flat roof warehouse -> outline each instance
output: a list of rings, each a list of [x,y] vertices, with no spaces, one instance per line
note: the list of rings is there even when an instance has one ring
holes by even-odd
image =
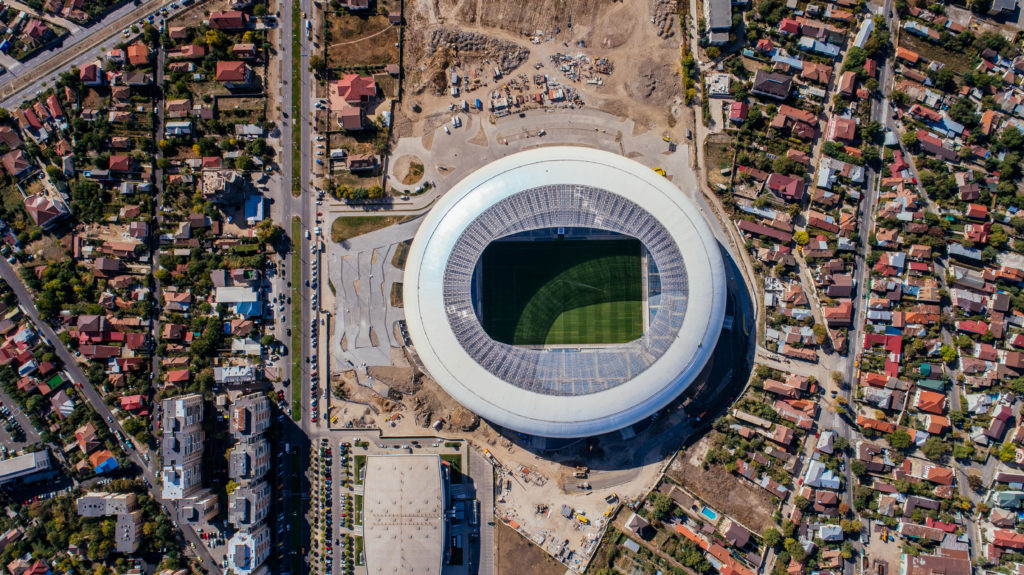
[[[699,376],[711,356],[723,324],[726,294],[724,267],[716,240],[693,201],[667,180],[641,164],[618,155],[583,147],[551,147],[514,154],[478,169],[446,193],[426,217],[413,242],[405,272],[405,305],[410,337],[429,374],[458,401],[482,417],[510,429],[543,437],[585,437],[617,430],[642,420],[670,403]],[[626,343],[581,349],[582,353],[560,353],[499,343],[487,336],[473,310],[472,281],[475,265],[487,245],[506,236],[531,230],[562,227],[607,230],[639,239],[654,262],[660,281],[660,291],[651,302],[650,324],[640,339]]]
[[[400,573],[441,574],[444,559],[446,523],[444,512],[448,503],[448,479],[439,455],[434,454],[402,454],[398,455],[368,455],[365,467],[363,510],[363,534],[365,561],[368,573]]]

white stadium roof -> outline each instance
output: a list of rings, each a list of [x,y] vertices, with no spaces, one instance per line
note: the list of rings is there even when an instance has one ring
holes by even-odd
[[[584,147],[546,147],[511,155],[478,169],[448,191],[426,216],[412,244],[405,272],[405,311],[410,337],[428,373],[458,401],[488,421],[517,431],[545,437],[584,437],[615,431],[644,419],[671,402],[697,378],[712,355],[723,323],[726,295],[725,275],[718,244],[692,199],[648,167],[618,155]],[[639,340],[615,346],[581,346],[578,354],[507,345],[488,338],[473,312],[470,291],[472,269],[486,244],[505,236],[533,229],[559,227],[597,228],[636,237],[643,243],[657,267],[662,291],[651,304],[651,322]]]

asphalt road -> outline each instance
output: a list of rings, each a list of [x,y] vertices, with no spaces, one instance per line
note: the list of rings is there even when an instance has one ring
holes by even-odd
[[[49,324],[41,320],[34,304],[34,298],[22,282],[16,271],[4,260],[0,260],[0,275],[14,291],[21,305],[35,324],[41,336],[48,341],[64,364],[65,369],[82,395],[113,430],[119,432],[126,438],[130,437],[114,417],[100,394],[91,383],[71,353],[62,342]],[[152,496],[164,509],[177,525],[177,504],[173,501],[166,501],[161,498],[155,474],[146,464],[140,451],[130,448],[122,441],[121,447],[127,455],[128,459],[141,469]],[[212,558],[192,528],[186,525],[178,525],[187,543],[193,544],[208,573],[219,575],[221,571]]]
[[[154,207],[155,215],[153,222],[156,229],[150,230],[150,246],[151,272],[154,279],[154,294],[162,294],[162,284],[156,273],[159,269],[160,241],[160,230],[163,220],[163,211],[164,175],[162,169],[156,168],[154,180],[157,192],[157,200]],[[164,79],[165,50],[160,46],[157,51],[155,79],[156,86],[162,87]],[[157,107],[157,120],[154,127],[154,137],[158,142],[164,134],[165,106],[160,102]],[[158,298],[154,307],[151,329],[151,337],[154,344],[159,340],[159,332],[160,326],[159,317],[161,312]],[[153,381],[160,381],[160,358],[154,353],[151,364],[151,372]],[[153,437],[159,437],[161,433],[159,424],[161,417],[151,417],[150,426]],[[163,153],[160,147],[156,147],[154,167],[159,159],[163,158]]]
[[[69,35],[61,45],[40,54],[15,68],[0,78],[0,106],[12,110],[18,107],[23,101],[52,83],[59,74],[68,70],[73,66],[80,66],[97,58],[116,43],[128,39],[122,36],[122,31],[160,9],[166,0],[150,0],[137,6],[129,3],[113,11],[98,23],[87,29],[82,29]]]

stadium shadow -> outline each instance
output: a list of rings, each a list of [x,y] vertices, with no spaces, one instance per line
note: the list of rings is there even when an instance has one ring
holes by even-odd
[[[585,482],[569,477],[566,481],[565,489],[577,489],[578,482],[589,485],[588,489],[602,489],[630,481],[639,468],[664,459],[682,447],[699,439],[719,415],[725,412],[746,386],[753,366],[756,340],[756,307],[741,272],[728,250],[719,244],[726,270],[727,286],[726,320],[712,357],[699,377],[676,399],[657,413],[622,430],[589,438],[559,439],[530,436],[494,425],[496,430],[516,445],[537,455],[570,466],[584,465],[594,472],[617,472],[592,476]]]

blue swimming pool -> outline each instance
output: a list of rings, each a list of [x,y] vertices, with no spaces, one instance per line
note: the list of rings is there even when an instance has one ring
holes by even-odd
[[[703,507],[701,510],[701,514],[711,520],[716,521],[718,517],[717,513],[711,509],[707,507]]]

